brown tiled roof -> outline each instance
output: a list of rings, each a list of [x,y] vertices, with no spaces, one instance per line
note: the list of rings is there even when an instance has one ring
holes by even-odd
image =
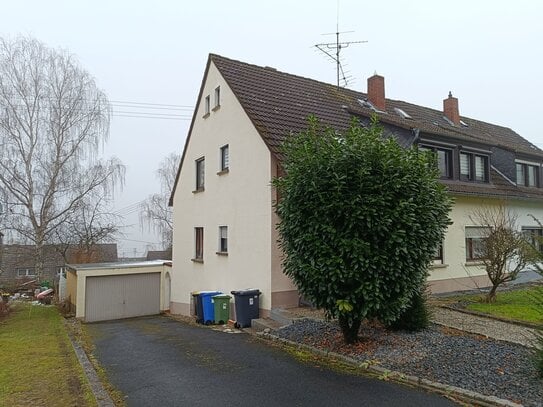
[[[375,113],[372,109],[363,107],[359,101],[367,99],[367,94],[310,79],[281,72],[269,67],[262,67],[211,54],[211,59],[235,94],[251,120],[272,152],[277,154],[279,145],[290,132],[298,133],[307,127],[307,117],[312,114],[318,117],[323,123],[339,130],[345,129],[349,124],[352,115],[368,117]],[[543,157],[543,151],[508,128],[465,117],[460,118],[466,125],[454,126],[445,119],[442,111],[436,110],[397,100],[386,99],[386,112],[377,114],[381,122],[408,129],[416,128],[423,132],[440,135],[491,145],[534,156]],[[412,119],[404,119],[393,109],[400,108],[410,115]]]
[[[422,133],[444,136],[459,142],[464,141],[491,146],[495,146],[543,160],[543,151],[508,128],[461,116],[461,120],[465,125],[455,126],[445,119],[442,111],[397,100],[386,99],[386,112],[376,112],[370,108],[363,106],[361,102],[367,99],[367,94],[306,78],[278,71],[269,67],[263,67],[234,60],[210,53],[204,79],[212,62],[217,67],[271,152],[280,160],[280,145],[287,135],[300,132],[307,128],[307,116],[314,115],[324,124],[341,131],[348,127],[353,116],[366,119],[376,114],[383,125],[389,125],[409,131],[416,128]],[[543,195],[539,189],[517,187],[492,168],[490,184],[472,183],[456,181],[443,181],[453,195],[469,195],[529,199],[542,199]],[[195,110],[177,176],[179,175],[196,116]],[[409,115],[410,119],[404,118],[397,113],[396,108],[402,110]],[[170,198],[170,205],[172,205],[178,178]],[[198,102],[202,96],[203,83],[202,81]]]
[[[507,200],[512,198],[529,200],[538,199],[543,199],[543,189],[537,188],[531,188],[518,186],[508,180],[501,174],[493,168],[491,168],[490,175],[491,183],[481,183],[467,182],[455,180],[442,180],[442,182],[453,195],[468,196],[485,196]]]

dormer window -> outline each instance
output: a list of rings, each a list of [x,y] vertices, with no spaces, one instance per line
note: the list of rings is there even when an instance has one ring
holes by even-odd
[[[437,168],[439,169],[441,178],[452,178],[453,171],[452,168],[452,150],[443,148],[434,147],[432,146],[422,145],[419,150],[427,151],[431,151],[436,154],[437,162]]]
[[[535,165],[531,165],[526,163],[520,163],[516,162],[516,171],[517,185],[529,187],[539,187],[539,166]]]
[[[460,167],[460,179],[467,181],[488,182],[489,176],[489,161],[488,156],[465,152],[461,152],[459,155]]]

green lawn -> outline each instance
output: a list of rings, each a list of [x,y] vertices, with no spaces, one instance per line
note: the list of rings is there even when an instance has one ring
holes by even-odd
[[[0,320],[0,406],[96,406],[95,401],[82,370],[77,360],[63,324],[62,318],[55,307],[34,306],[27,303],[16,303],[8,317]]]
[[[471,301],[466,308],[471,310],[489,314],[500,317],[534,323],[543,323],[543,286],[534,287],[509,291],[498,291],[496,303],[488,304],[481,301],[481,296],[472,296],[463,298]]]

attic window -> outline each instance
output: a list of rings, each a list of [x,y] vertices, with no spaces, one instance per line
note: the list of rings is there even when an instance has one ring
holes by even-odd
[[[407,113],[403,110],[399,108],[394,108],[394,110],[398,115],[404,119],[412,119],[412,117]]]
[[[454,126],[456,125],[448,118],[449,117],[443,116],[443,117],[443,118],[449,125]]]
[[[220,106],[220,86],[217,86],[214,91],[214,105],[213,110],[215,110],[219,108]]]
[[[211,96],[207,95],[204,100],[204,117],[205,117],[209,116],[210,112],[210,97]]]
[[[362,107],[370,109],[377,113],[387,113],[378,109],[368,100],[358,99],[358,102]]]
[[[372,103],[367,100],[359,99],[358,100],[359,104],[363,107],[373,109],[371,110],[376,110]]]

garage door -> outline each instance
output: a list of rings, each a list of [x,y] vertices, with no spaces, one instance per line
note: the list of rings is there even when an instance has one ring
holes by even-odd
[[[88,277],[86,279],[85,308],[85,322],[91,322],[148,315],[160,314],[160,273],[144,273],[140,274],[134,274]]]

